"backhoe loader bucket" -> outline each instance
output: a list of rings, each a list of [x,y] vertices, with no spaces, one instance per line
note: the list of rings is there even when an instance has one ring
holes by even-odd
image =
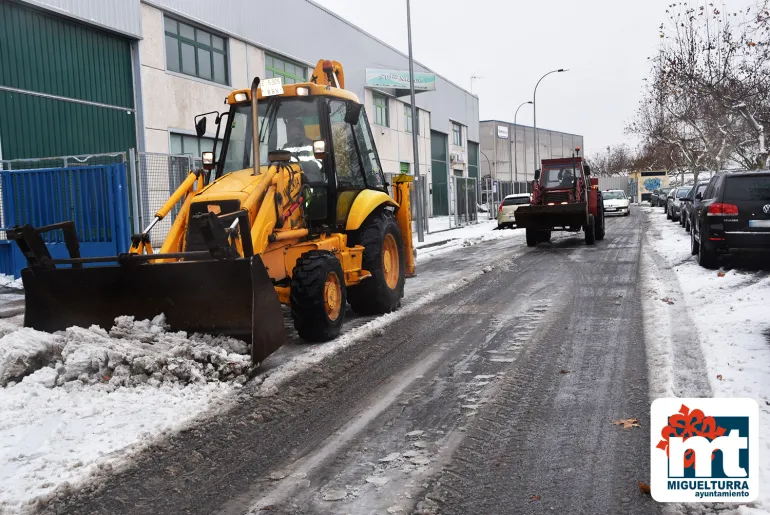
[[[285,334],[282,310],[271,280],[260,257],[254,256],[248,259],[170,262],[154,264],[128,261],[119,265],[78,268],[26,268],[22,272],[26,301],[24,325],[47,332],[62,330],[74,325],[85,327],[96,325],[109,330],[117,316],[132,315],[137,319],[150,319],[163,313],[171,330],[231,336],[252,343],[252,357],[255,364],[262,361],[285,342]]]

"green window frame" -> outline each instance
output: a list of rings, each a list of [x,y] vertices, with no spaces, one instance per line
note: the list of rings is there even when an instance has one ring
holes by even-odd
[[[387,96],[377,93],[373,93],[374,113],[374,124],[380,126],[389,127],[389,99]]]
[[[164,25],[166,52],[166,65],[168,70],[226,85],[229,85],[227,39],[186,22],[165,16]]]
[[[406,162],[400,162],[400,173],[409,175],[410,173],[410,163]]]
[[[308,68],[304,65],[266,52],[265,57],[265,77],[270,78],[281,77],[284,84],[292,84],[296,83],[307,82]]]
[[[464,147],[462,136],[462,125],[452,122],[452,129],[453,143],[454,145]]]
[[[405,122],[405,132],[412,133],[413,125],[411,105],[407,104],[404,104]],[[420,112],[419,107],[416,111],[418,117],[417,130],[418,136],[420,133],[420,127],[419,120]]]

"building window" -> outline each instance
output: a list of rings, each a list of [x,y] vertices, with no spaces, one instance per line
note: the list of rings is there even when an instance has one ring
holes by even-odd
[[[387,96],[376,93],[373,94],[374,104],[374,124],[382,126],[389,127],[389,99]]]
[[[457,146],[463,146],[462,131],[462,126],[456,123],[452,123],[452,132],[453,144]]]
[[[407,174],[407,176],[410,172],[410,163],[406,162],[401,162],[400,165],[400,173],[403,174]]]
[[[227,85],[228,81],[227,70],[227,48],[225,39],[186,23],[165,16],[165,40],[167,64],[168,70],[185,74]]]
[[[407,133],[411,133],[413,129],[412,110],[410,105],[404,103],[405,123],[405,130]],[[420,135],[419,113],[419,109],[417,109],[418,122],[417,123],[417,134]]]
[[[206,151],[212,151],[214,147],[214,138],[203,137],[199,138],[193,135],[189,135],[174,133],[170,133],[170,154],[183,154],[190,155],[195,159],[199,159],[202,153]]]
[[[301,64],[297,63],[266,53],[265,56],[265,74],[266,78],[282,77],[284,84],[291,84],[303,82],[307,82],[307,67]]]

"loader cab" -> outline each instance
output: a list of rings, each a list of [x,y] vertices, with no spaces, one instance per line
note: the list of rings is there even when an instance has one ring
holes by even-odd
[[[258,108],[260,143],[260,167],[269,166],[268,155],[275,150],[288,150],[291,154],[290,162],[296,163],[302,171],[310,193],[305,206],[306,218],[315,229],[344,226],[355,198],[364,189],[388,191],[366,114],[362,105],[353,100],[332,95],[310,95],[299,96],[274,96],[259,100]],[[253,167],[251,104],[247,101],[231,105],[222,147],[216,169],[216,179],[234,171]],[[295,92],[304,85],[285,86],[287,93]]]

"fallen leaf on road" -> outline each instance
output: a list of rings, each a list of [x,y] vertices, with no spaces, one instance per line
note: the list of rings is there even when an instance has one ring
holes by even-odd
[[[724,277],[727,275],[723,272],[718,272],[718,277]]]
[[[623,429],[627,429],[635,427],[641,427],[637,418],[628,418],[622,419],[614,422],[615,425],[623,425]]]
[[[261,508],[260,507],[260,511],[270,511],[274,508],[273,507],[272,505],[267,505],[269,506],[265,506]]]
[[[667,297],[664,297],[666,298],[660,299],[664,302],[670,305],[673,305],[674,303],[675,302],[671,299]]]
[[[532,495],[530,498],[530,502],[537,502],[541,501],[541,496],[539,495]]]
[[[561,374],[567,374],[571,371],[564,369],[563,369],[558,372]]]
[[[721,374],[717,374],[716,378],[721,381],[723,380],[723,375]]]
[[[637,481],[640,492],[644,494],[651,494],[651,490],[649,485],[640,481]]]

